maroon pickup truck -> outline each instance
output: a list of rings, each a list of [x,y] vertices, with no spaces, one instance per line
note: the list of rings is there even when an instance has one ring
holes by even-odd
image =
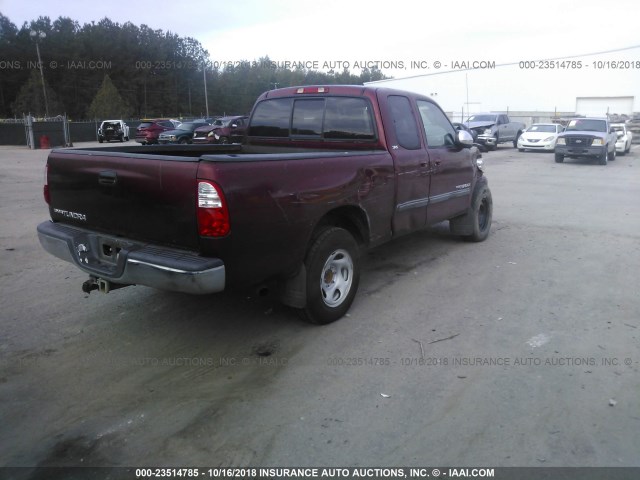
[[[281,302],[298,309],[309,322],[324,324],[339,319],[348,311],[359,285],[361,250],[448,219],[452,234],[480,242],[489,236],[492,216],[492,198],[478,153],[467,131],[457,132],[439,106],[427,97],[397,90],[357,86],[306,86],[268,91],[259,97],[253,109],[243,145],[136,146],[90,149],[54,149],[48,157],[44,193],[52,219],[37,226],[40,242],[47,251],[90,274],[82,289],[107,291],[133,284],[196,294],[219,292],[229,287],[273,286]]]

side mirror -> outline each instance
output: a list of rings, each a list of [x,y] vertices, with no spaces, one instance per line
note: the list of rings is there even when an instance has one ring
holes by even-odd
[[[469,147],[473,146],[473,138],[471,134],[465,130],[460,130],[457,134],[457,140],[458,144],[464,147]]]

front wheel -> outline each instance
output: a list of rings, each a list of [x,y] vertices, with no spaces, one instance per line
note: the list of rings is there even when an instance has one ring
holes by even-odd
[[[608,153],[606,149],[608,147],[605,147],[605,148],[600,156],[599,160],[599,164],[602,165],[607,165],[608,161]]]
[[[564,155],[559,153],[555,153],[555,162],[558,163],[563,163],[564,159]]]
[[[476,187],[468,212],[463,215],[450,220],[450,230],[453,235],[461,235],[465,240],[476,242],[484,241],[489,236],[492,220],[492,215],[493,207],[491,191],[486,183]]]
[[[224,137],[220,137],[219,142],[219,144],[223,144],[225,145],[230,143],[229,139],[230,138],[222,136]]]
[[[326,227],[316,236],[307,254],[305,261],[307,276],[306,280],[307,304],[301,312],[304,319],[314,324],[327,324],[338,320],[349,310],[358,288],[360,273],[359,250],[358,245],[354,238],[347,230],[337,227]]]
[[[609,153],[608,160],[610,161],[614,161],[616,159],[616,155],[617,153],[615,147],[614,147],[613,151]]]
[[[522,132],[518,132],[514,140],[513,141],[513,147],[516,148],[517,148],[518,141],[520,137]]]

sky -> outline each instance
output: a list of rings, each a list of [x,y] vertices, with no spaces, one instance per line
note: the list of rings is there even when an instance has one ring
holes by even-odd
[[[82,23],[97,21],[106,16],[119,23],[129,22],[196,38],[207,49],[214,64],[221,65],[225,62],[253,61],[265,56],[276,62],[301,62],[309,67],[321,70],[340,69],[345,66],[356,74],[360,65],[379,65],[384,73],[398,78],[422,76],[417,80],[394,83],[399,86],[433,94],[446,110],[456,110],[465,103],[480,109],[545,110],[573,110],[578,96],[635,96],[635,110],[640,112],[640,2],[629,0],[607,2],[602,0],[506,1],[458,0],[454,2],[395,0],[391,2],[328,0],[236,0],[227,2],[196,0],[178,2],[137,0],[114,10],[112,2],[0,0],[0,12],[18,26],[41,16],[67,16]],[[555,69],[527,68],[519,62],[567,58],[584,62],[580,68],[567,65]],[[443,72],[473,66],[473,61],[511,65],[482,71],[478,69],[449,74]],[[613,68],[611,62],[621,61],[629,68]],[[583,57],[575,56],[597,52],[611,52]]]

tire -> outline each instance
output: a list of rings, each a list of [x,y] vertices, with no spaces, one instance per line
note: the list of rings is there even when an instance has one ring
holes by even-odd
[[[526,150],[523,148],[518,148],[519,153],[520,152],[524,152]]]
[[[345,229],[330,226],[323,229],[315,237],[309,249],[304,263],[307,271],[306,286],[307,302],[305,307],[300,311],[303,318],[309,322],[322,325],[336,321],[346,314],[350,307],[358,289],[360,273],[359,252],[358,245],[353,236]]]
[[[499,136],[496,132],[495,141],[495,142],[493,146],[489,147],[490,150],[496,150],[498,147],[499,140]]]
[[[631,143],[630,141],[628,146],[624,151],[625,154],[630,152],[631,147]]]
[[[103,143],[103,139],[101,138],[100,137],[98,141],[100,142],[98,143]]]
[[[225,145],[230,143],[228,137],[223,137],[225,136],[221,137],[220,138],[218,143],[220,144],[224,144]]]
[[[605,148],[599,158],[599,164],[602,165],[607,165],[608,161],[608,153],[606,147]]]
[[[558,163],[563,163],[564,159],[564,155],[563,154],[555,153],[555,162]]]
[[[523,132],[518,132],[514,140],[513,141],[513,147],[516,148],[517,148],[517,144],[518,140],[522,133]]]
[[[131,139],[127,136],[123,138],[125,139],[124,140],[127,142]]]
[[[183,144],[183,145],[188,143],[188,139],[183,137],[183,138],[180,139],[179,144]]]
[[[119,140],[121,144],[124,140],[124,137],[121,135],[120,134],[119,139]]]
[[[617,153],[614,145],[614,148],[612,152],[608,154],[608,160],[611,161],[615,161]]]
[[[468,213],[450,220],[450,230],[453,235],[461,235],[466,241],[477,242],[484,241],[489,235],[491,226],[493,206],[491,192],[486,182],[476,186]]]

